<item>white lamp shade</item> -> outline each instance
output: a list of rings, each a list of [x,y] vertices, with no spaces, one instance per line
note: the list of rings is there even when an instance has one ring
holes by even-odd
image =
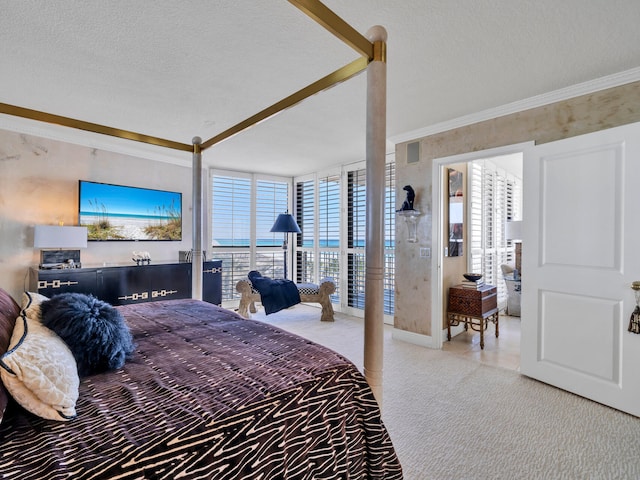
[[[52,248],[69,249],[87,248],[87,227],[75,226],[64,226],[36,225],[34,229],[34,248]]]
[[[522,221],[512,221],[506,223],[506,240],[522,240]]]

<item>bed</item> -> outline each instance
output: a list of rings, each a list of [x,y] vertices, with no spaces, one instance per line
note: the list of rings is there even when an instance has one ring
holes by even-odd
[[[384,178],[387,137],[386,129],[387,61],[387,31],[380,25],[375,25],[368,29],[364,36],[319,0],[288,0],[291,4],[358,54],[358,58],[204,141],[198,136],[192,138],[191,144],[91,122],[85,120],[8,104],[0,103],[0,113],[39,122],[43,122],[154,146],[192,154],[192,253],[193,277],[192,292],[193,298],[202,299],[203,229],[206,211],[203,207],[203,165],[202,152],[296,105],[300,102],[351,78],[363,71],[367,71],[366,94],[367,109],[366,122],[366,151],[367,175],[366,194],[368,198],[381,199],[385,194]],[[384,270],[384,217],[377,202],[366,202],[366,264],[365,280],[366,288],[365,323],[368,333],[364,338],[364,371],[369,385],[378,399],[382,401],[383,355],[383,325],[384,309],[382,290],[384,290],[383,277],[377,273]],[[310,45],[309,55],[317,55],[318,49]]]
[[[10,399],[0,426],[0,477],[11,479],[178,479],[402,479],[402,470],[371,390],[355,366],[339,354],[303,338],[264,323],[244,319],[233,312],[191,298],[116,307],[130,327],[137,349],[122,369],[81,377],[75,418],[62,423],[32,415]],[[8,316],[12,313],[6,293],[0,290],[0,306]]]

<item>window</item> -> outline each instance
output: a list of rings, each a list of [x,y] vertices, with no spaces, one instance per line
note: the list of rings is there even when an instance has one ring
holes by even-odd
[[[340,177],[336,175],[319,179],[319,197],[318,201],[319,207],[319,227],[318,238],[320,247],[335,247],[339,246],[340,223]]]
[[[222,285],[223,301],[240,297],[235,288],[236,283],[247,275],[250,270],[257,270],[267,276],[276,277],[283,277],[284,253],[282,247],[283,235],[270,232],[277,215],[288,210],[289,200],[289,181],[285,179],[264,178],[256,175],[212,170],[211,176],[212,210],[211,225],[211,249],[214,257],[223,261]]]
[[[366,169],[344,169],[330,174],[308,176],[295,181],[295,217],[303,233],[296,235],[294,278],[298,283],[319,283],[324,277],[331,277],[336,284],[336,293],[332,295],[332,301],[339,305],[356,309],[364,309],[366,217]],[[234,287],[251,270],[258,270],[265,275],[278,278],[283,276],[284,253],[282,248],[283,234],[270,232],[277,215],[286,211],[291,204],[290,180],[243,173],[211,170],[211,242],[212,256],[223,261],[223,301],[240,298]],[[391,316],[394,311],[395,276],[395,164],[386,165],[385,193],[384,266],[384,313]]]
[[[360,309],[364,308],[364,296],[366,271],[365,256],[366,214],[366,170],[362,169],[348,172],[348,202],[347,206],[348,230],[348,306]],[[384,313],[390,315],[394,314],[395,304],[395,205],[396,201],[395,186],[395,163],[386,164],[384,211],[385,218],[384,241],[384,274],[383,278],[384,298]]]
[[[332,278],[336,285],[336,291],[331,297],[333,303],[340,303],[340,213],[341,209],[340,196],[340,174],[335,174],[315,179],[299,181],[296,186],[297,221],[303,232],[298,238],[296,280],[300,283],[307,282],[316,283],[327,277]]]
[[[256,180],[256,236],[257,240],[256,245],[259,247],[282,247],[283,237],[284,233],[275,233],[270,231],[278,215],[288,211],[288,184],[270,181],[260,180]]]
[[[340,294],[340,212],[341,208],[340,199],[340,175],[322,177],[318,181],[318,270],[319,280],[330,276],[336,284],[336,291],[331,297],[333,302],[339,302]]]
[[[482,273],[485,283],[496,285],[498,293],[498,302],[501,308],[506,305],[507,295],[505,283],[502,278],[501,264],[515,264],[515,248],[513,242],[506,239],[505,228],[506,221],[521,220],[522,181],[498,166],[491,159],[469,162],[468,167],[470,202],[470,265],[471,271]]]
[[[221,175],[212,177],[212,191],[213,195],[212,214],[213,228],[212,232],[213,246],[230,247],[248,247],[250,239],[251,199],[251,179],[226,176]]]
[[[395,232],[396,210],[396,194],[395,171],[395,163],[386,164],[386,169],[385,182],[386,186],[385,191],[385,236],[384,243],[385,247],[384,262],[384,313],[391,315],[395,312]]]
[[[296,280],[300,282],[311,281],[316,282],[325,277],[332,277],[336,283],[337,291],[332,297],[333,302],[347,308],[364,310],[364,302],[366,267],[365,262],[366,220],[366,169],[346,169],[341,172],[328,175],[315,175],[311,178],[304,178],[296,181],[296,216],[303,233],[298,238],[296,261]],[[395,166],[392,162],[386,166],[385,211],[384,303],[384,314],[392,315],[394,311],[395,282]]]
[[[348,289],[347,306],[359,309],[364,309],[365,287],[365,276],[366,272],[365,259],[366,215],[366,169],[361,169],[348,172],[347,193],[348,197],[347,206],[347,269]]]
[[[311,283],[315,282],[314,275],[315,217],[315,183],[312,179],[296,183],[296,220],[302,232],[297,238],[296,263],[296,283]]]

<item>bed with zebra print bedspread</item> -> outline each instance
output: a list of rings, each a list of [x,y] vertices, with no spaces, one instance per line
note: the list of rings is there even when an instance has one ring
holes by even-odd
[[[116,307],[124,314],[138,345],[134,356],[121,370],[85,377],[81,382],[76,418],[70,422],[54,422],[35,417],[14,404],[10,405],[0,426],[0,478],[19,479],[327,479],[402,479],[402,470],[372,393],[363,377],[351,362],[331,350],[267,324],[241,318],[234,313],[197,300],[175,300]]]

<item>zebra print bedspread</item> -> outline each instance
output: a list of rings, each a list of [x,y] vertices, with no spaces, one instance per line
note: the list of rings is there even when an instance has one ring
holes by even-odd
[[[241,318],[233,313],[196,300],[176,300],[118,307],[127,319],[138,346],[135,356],[122,370],[86,377],[81,383],[76,419],[70,422],[52,422],[35,417],[13,404],[7,411],[0,427],[0,478],[19,479],[289,479],[402,479],[401,468],[371,391],[361,374],[349,361],[330,350],[266,324]]]

